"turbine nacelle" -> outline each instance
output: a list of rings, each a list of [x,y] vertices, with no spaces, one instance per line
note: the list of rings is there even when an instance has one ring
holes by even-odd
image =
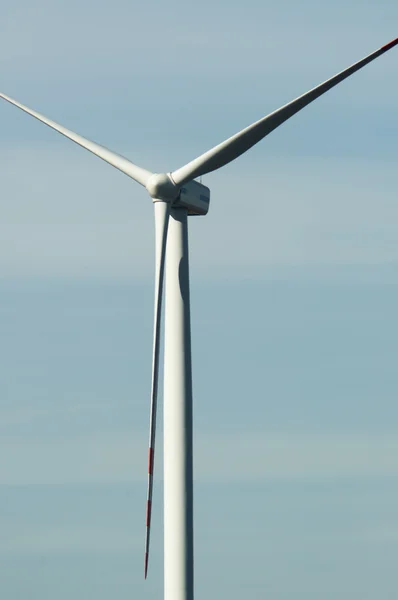
[[[188,210],[188,215],[206,215],[209,209],[210,197],[210,189],[202,184],[194,180],[193,180],[186,183],[181,186],[179,196],[173,205],[177,207],[180,206]]]

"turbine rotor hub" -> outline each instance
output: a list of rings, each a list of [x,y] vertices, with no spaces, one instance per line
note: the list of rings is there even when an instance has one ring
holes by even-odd
[[[179,186],[176,185],[168,174],[158,174],[154,173],[149,179],[146,185],[146,188],[151,197],[155,200],[162,200],[168,202],[172,202],[179,196],[180,190]]]

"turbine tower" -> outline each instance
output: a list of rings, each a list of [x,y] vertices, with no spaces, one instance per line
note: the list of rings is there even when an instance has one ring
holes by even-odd
[[[163,282],[165,274],[164,403],[164,600],[193,600],[193,503],[192,386],[188,245],[188,215],[207,215],[211,190],[194,179],[224,166],[244,153],[300,110],[351,75],[398,44],[397,38],[323,83],[239,132],[180,168],[170,173],[155,174],[134,164],[127,159],[71,131],[4,94],[1,97],[112,165],[146,188],[154,204],[156,239],[154,334],[153,351],[148,469],[148,484],[144,576],[147,577],[151,519],[159,364]]]

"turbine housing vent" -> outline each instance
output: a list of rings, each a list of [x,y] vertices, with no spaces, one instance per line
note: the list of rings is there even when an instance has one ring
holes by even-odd
[[[186,208],[188,211],[188,215],[206,215],[209,209],[210,197],[210,189],[202,184],[194,180],[187,182],[181,186],[180,193],[173,206],[180,206]]]

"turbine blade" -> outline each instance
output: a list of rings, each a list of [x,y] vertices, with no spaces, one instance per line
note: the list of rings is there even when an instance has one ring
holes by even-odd
[[[146,515],[145,565],[144,570],[145,578],[147,577],[149,550],[153,487],[154,461],[156,426],[159,364],[160,346],[161,320],[165,258],[170,206],[167,202],[154,201],[156,238],[155,292],[153,354],[152,365],[152,376],[151,395],[150,418],[149,448],[148,457],[148,481]]]
[[[79,135],[58,124],[50,119],[31,109],[2,93],[0,93],[0,97],[42,122],[84,148],[88,150],[106,162],[115,167],[142,185],[145,186],[149,178],[153,173],[136,165],[127,159],[98,144]]]
[[[185,165],[170,174],[177,185],[182,185],[188,181],[220,168],[240,156],[287,120],[323,94],[363,67],[398,44],[397,38],[323,83],[244,129]]]

